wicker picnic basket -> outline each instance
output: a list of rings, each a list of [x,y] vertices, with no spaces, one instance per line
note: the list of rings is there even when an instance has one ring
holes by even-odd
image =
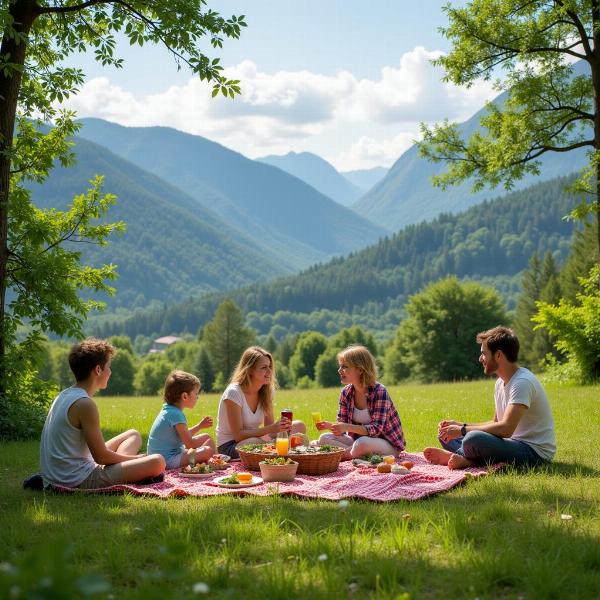
[[[345,449],[340,448],[330,452],[318,452],[302,454],[296,453],[291,453],[283,456],[292,460],[298,462],[297,474],[318,475],[333,472],[337,470]],[[270,453],[250,452],[238,449],[241,461],[246,469],[256,471],[260,470],[259,462],[266,458],[272,458],[277,455]]]

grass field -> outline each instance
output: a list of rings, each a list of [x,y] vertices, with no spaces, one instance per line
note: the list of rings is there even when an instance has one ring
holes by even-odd
[[[20,487],[24,476],[38,470],[38,442],[0,443],[0,598],[168,598],[195,597],[261,599],[377,598],[388,599],[429,598],[599,598],[600,592],[600,387],[548,387],[557,425],[559,452],[552,466],[529,472],[508,472],[471,481],[465,486],[424,501],[380,504],[352,500],[347,507],[338,503],[277,497],[226,497],[159,500],[124,496],[97,496],[81,497],[25,492]],[[393,387],[390,391],[403,420],[409,451],[418,451],[435,441],[436,423],[445,416],[475,421],[491,418],[493,381],[468,383]],[[146,435],[161,404],[158,398],[98,398],[105,437],[133,426]],[[338,389],[278,392],[277,407],[291,406],[296,417],[310,422],[310,412],[318,408],[326,419],[335,417]],[[189,421],[209,413],[216,417],[217,395],[202,396]],[[309,424],[309,434],[314,438],[317,431]]]

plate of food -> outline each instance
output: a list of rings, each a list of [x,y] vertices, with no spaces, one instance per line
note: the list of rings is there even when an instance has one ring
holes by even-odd
[[[226,476],[222,476],[215,479],[210,483],[220,487],[231,488],[236,488],[236,489],[255,486],[263,483],[263,479],[260,477],[252,475],[251,473],[239,472]]]
[[[211,477],[215,475],[215,470],[212,466],[205,463],[199,463],[194,466],[188,465],[184,467],[180,470],[179,475],[183,477],[194,478],[206,478]]]
[[[227,455],[223,454],[214,454],[208,461],[209,466],[210,466],[215,470],[224,470],[230,467],[228,463],[231,459],[231,457]]]
[[[362,458],[356,458],[351,461],[353,465],[358,468],[377,468],[378,465],[384,463],[384,460],[382,456],[377,454],[370,454],[372,455],[367,455]]]

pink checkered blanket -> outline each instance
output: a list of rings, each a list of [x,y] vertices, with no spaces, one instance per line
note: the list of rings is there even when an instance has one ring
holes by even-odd
[[[401,500],[418,500],[425,497],[449,490],[462,483],[470,476],[478,476],[493,472],[495,468],[474,467],[462,470],[451,470],[444,466],[433,465],[427,462],[421,453],[403,453],[400,459],[414,461],[414,466],[409,474],[400,475],[379,473],[373,468],[355,468],[350,461],[342,462],[336,472],[317,476],[297,475],[294,481],[287,483],[263,483],[257,486],[238,489],[216,487],[211,481],[222,475],[246,469],[239,463],[235,463],[226,471],[217,472],[213,478],[203,479],[191,479],[180,476],[177,470],[167,471],[163,482],[149,485],[124,484],[93,490],[82,490],[57,486],[52,486],[56,491],[82,494],[97,493],[129,493],[135,495],[165,498],[173,496],[197,496],[201,497],[225,494],[233,494],[254,496],[285,495],[307,498],[317,498],[331,500],[339,500],[349,498],[358,498],[381,502]]]

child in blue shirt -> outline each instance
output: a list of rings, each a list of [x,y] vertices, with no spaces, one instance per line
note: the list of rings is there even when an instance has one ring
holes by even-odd
[[[167,469],[178,469],[191,463],[207,462],[215,452],[214,442],[208,434],[195,435],[199,430],[211,427],[213,423],[212,417],[206,416],[199,423],[188,429],[187,420],[182,409],[193,409],[196,404],[201,385],[199,379],[192,374],[178,370],[174,370],[167,376],[164,388],[164,398],[165,402],[150,431],[148,442],[148,454],[161,454],[165,459]]]

